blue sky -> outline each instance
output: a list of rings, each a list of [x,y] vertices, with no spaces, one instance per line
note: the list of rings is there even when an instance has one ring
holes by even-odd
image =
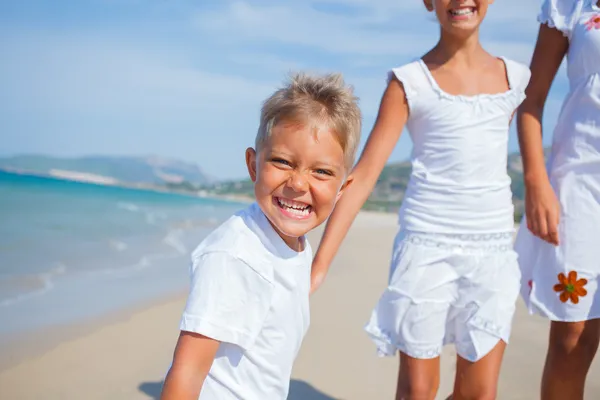
[[[243,1],[215,0],[188,1],[184,0],[30,0],[2,2],[0,6],[0,120],[0,154],[40,153],[64,156],[96,154],[136,155],[158,155],[196,162],[211,176],[226,179],[245,176],[244,150],[254,142],[261,101],[280,84],[289,70],[341,71],[355,87],[364,115],[363,144],[372,126],[388,70],[420,56],[433,46],[438,36],[436,21],[425,9],[420,0],[265,0]],[[482,41],[491,52],[528,64],[537,34],[537,1],[498,0],[490,9],[482,30]],[[551,93],[545,119],[547,143],[568,84],[562,70]],[[408,159],[411,149],[410,138],[404,133],[392,156],[391,161]],[[518,149],[514,129],[510,139],[510,150]]]

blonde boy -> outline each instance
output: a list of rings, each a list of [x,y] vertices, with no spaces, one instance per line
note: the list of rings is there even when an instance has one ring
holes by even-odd
[[[246,150],[247,169],[255,187],[256,202],[233,216],[208,236],[193,253],[191,290],[180,326],[181,331],[174,354],[173,362],[165,382],[161,400],[224,400],[233,399],[266,400],[287,398],[292,365],[309,325],[309,298],[312,251],[304,235],[327,219],[346,186],[353,180],[348,174],[353,164],[360,135],[361,117],[356,98],[339,75],[313,76],[298,74],[264,102],[255,147]]]

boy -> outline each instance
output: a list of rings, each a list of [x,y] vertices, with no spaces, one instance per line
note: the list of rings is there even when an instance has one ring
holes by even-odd
[[[361,117],[356,98],[338,74],[316,77],[298,74],[284,87],[273,94],[263,105],[255,147],[246,150],[246,164],[255,188],[256,203],[232,217],[207,237],[193,253],[191,290],[180,326],[181,331],[171,368],[166,378],[161,400],[214,400],[241,399],[256,400],[286,400],[293,362],[309,325],[309,298],[312,255],[310,246],[304,235],[327,219],[345,188],[353,180],[349,175],[360,137]]]

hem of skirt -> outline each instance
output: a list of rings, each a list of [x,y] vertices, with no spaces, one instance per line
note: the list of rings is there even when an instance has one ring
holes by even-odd
[[[475,358],[464,356],[457,348],[456,351],[457,355],[469,362],[474,363],[475,363],[481,360],[494,350],[500,341],[502,341],[507,345],[508,345],[508,341],[501,337],[498,337],[493,346],[490,346],[490,348],[483,352],[476,354]]]
[[[600,315],[593,315],[595,314],[574,318],[562,318],[553,313],[542,303],[536,300],[530,295],[529,299],[524,299],[529,313],[531,315],[537,315],[545,318],[553,322],[560,322],[571,323],[584,322],[597,319],[600,319]]]
[[[433,359],[439,357],[442,351],[442,346],[425,350],[410,350],[408,347],[393,340],[391,336],[379,328],[379,327],[368,324],[364,328],[365,331],[377,347],[377,355],[380,357],[388,357],[395,356],[396,352],[399,351],[415,359]]]
[[[411,350],[406,346],[399,343],[395,343],[391,336],[375,326],[369,325],[364,326],[365,331],[377,347],[377,355],[380,357],[388,357],[395,356],[397,351],[401,352],[415,359],[434,359],[441,355],[443,347],[447,345],[453,345],[456,347],[456,343],[451,340],[444,340],[443,345],[434,349],[415,351]],[[477,353],[475,357],[469,357],[464,354],[458,348],[455,348],[457,355],[470,362],[478,362],[486,356],[502,341],[507,345],[509,344],[509,338],[497,336],[497,340],[483,352]]]

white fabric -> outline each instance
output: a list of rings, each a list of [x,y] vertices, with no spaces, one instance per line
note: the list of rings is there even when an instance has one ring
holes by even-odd
[[[454,343],[458,354],[465,359],[474,362],[488,354],[501,339],[508,344],[514,311],[520,285],[520,275],[516,255],[512,249],[512,233],[458,235],[428,234],[400,231],[395,241],[388,286],[381,297],[365,329],[376,345],[381,356],[392,356],[399,350],[412,357],[422,359],[434,358],[440,355],[444,344]]]
[[[600,29],[587,29],[586,24],[591,18],[600,16],[600,10],[592,0],[578,1],[578,7],[573,7],[574,15],[551,14],[552,21],[560,19],[573,22],[570,28],[567,64],[570,89],[566,97],[554,131],[551,153],[547,163],[550,180],[560,202],[561,210],[559,229],[560,246],[554,247],[533,236],[526,226],[526,219],[522,222],[515,246],[519,256],[523,276],[522,294],[531,312],[538,313],[556,321],[579,321],[600,318],[600,303],[597,290],[600,271],[600,248],[598,241],[600,234]],[[587,279],[584,289],[588,293],[579,297],[577,305],[570,299],[563,303],[560,299],[560,291],[555,291],[553,286],[559,283],[558,274],[567,274],[575,270],[578,280]],[[572,4],[572,0],[556,0],[557,4]]]
[[[308,240],[305,251],[298,253],[289,248],[275,231],[257,204],[253,205],[232,217],[208,236],[193,253],[191,288],[186,307],[181,320],[180,330],[194,332],[221,341],[220,347],[202,389],[199,400],[217,400],[240,399],[255,400],[286,399],[293,362],[300,348],[302,340],[309,326],[309,305],[310,271],[312,256]]]
[[[510,120],[515,110],[525,98],[524,91],[530,76],[529,70],[526,66],[504,58],[510,89],[505,93],[470,96],[451,95],[441,90],[423,61],[419,60],[392,70],[390,78],[395,77],[403,84],[409,108],[407,127],[413,142],[412,163],[412,172],[400,212],[400,224],[407,230],[425,232],[452,233],[475,232],[479,233],[504,232],[514,229],[513,208],[509,177],[507,173],[507,148]]]
[[[538,22],[545,24],[562,32],[566,37],[570,37],[572,29],[577,22],[577,18],[584,1],[580,0],[544,0],[542,5],[540,14],[538,16]]]

